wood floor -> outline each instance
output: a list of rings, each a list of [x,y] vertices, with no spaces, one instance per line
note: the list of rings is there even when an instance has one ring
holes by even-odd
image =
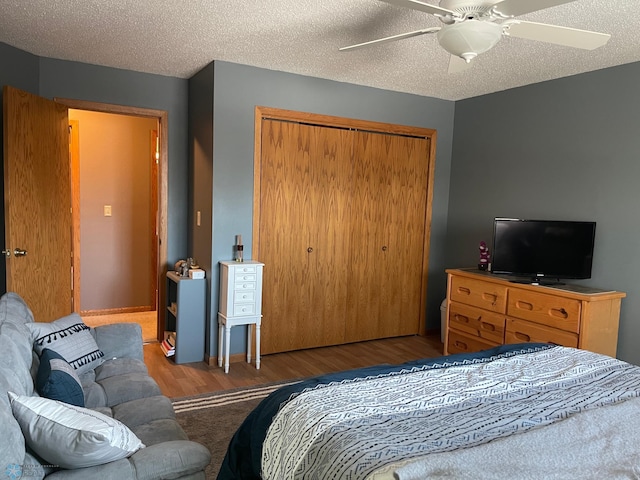
[[[157,311],[150,311],[126,313],[99,315],[82,316],[84,323],[91,327],[95,327],[108,324],[119,323],[126,323],[131,322],[140,324],[142,329],[143,342],[157,342]]]
[[[228,375],[216,365],[210,366],[204,362],[176,365],[171,358],[165,358],[158,343],[145,344],[144,348],[145,362],[151,375],[159,385],[164,395],[170,398],[176,398],[235,388],[303,378],[338,371],[386,363],[400,363],[416,359],[437,357],[442,355],[443,346],[438,335],[414,336],[384,339],[338,346],[319,348],[262,356],[260,370],[256,370],[254,362],[250,365],[245,362],[232,362]]]

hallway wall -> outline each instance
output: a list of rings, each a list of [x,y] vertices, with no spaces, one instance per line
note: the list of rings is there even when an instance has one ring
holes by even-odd
[[[154,306],[151,285],[155,280],[151,274],[152,259],[151,174],[152,163],[151,132],[157,128],[157,120],[148,118],[70,109],[69,118],[79,122],[80,152],[80,289],[81,311]],[[111,207],[111,216],[105,216],[105,206]]]

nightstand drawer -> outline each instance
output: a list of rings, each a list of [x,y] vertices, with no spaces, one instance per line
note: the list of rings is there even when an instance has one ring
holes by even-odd
[[[497,313],[484,310],[475,307],[454,302],[450,303],[449,327],[463,332],[478,337],[500,344],[504,342],[505,324],[505,318],[504,314]]]
[[[234,304],[241,303],[251,303],[255,301],[256,296],[255,291],[247,290],[237,291],[234,294]]]
[[[233,316],[244,316],[255,315],[256,311],[255,304],[234,304],[233,309]]]
[[[532,342],[551,343],[570,347],[577,348],[578,344],[578,335],[573,333],[530,322],[522,320],[507,318],[505,342],[511,344],[515,343]]]
[[[579,333],[580,327],[581,303],[577,300],[523,290],[514,289],[509,291],[509,295],[507,309],[507,314],[511,317],[516,317],[570,332]]]
[[[447,349],[448,354],[461,353],[466,353],[475,352],[488,349],[496,346],[499,344],[494,343],[451,330],[450,329],[448,338]]]
[[[451,280],[451,284],[450,299],[453,301],[476,306],[493,312],[506,313],[507,289],[505,286],[484,281],[461,277],[454,276]]]

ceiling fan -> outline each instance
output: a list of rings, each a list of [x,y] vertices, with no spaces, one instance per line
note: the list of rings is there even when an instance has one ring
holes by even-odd
[[[466,69],[476,56],[489,50],[496,45],[503,35],[534,40],[566,46],[590,50],[606,45],[611,35],[600,33],[553,25],[517,20],[516,16],[572,2],[576,0],[440,0],[439,6],[416,0],[379,0],[394,5],[408,8],[431,14],[441,20],[444,26],[427,28],[340,48],[341,52],[437,32],[437,38],[442,48],[451,54],[449,74]]]

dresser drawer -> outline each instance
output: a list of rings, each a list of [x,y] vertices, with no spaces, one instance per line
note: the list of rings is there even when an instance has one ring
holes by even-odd
[[[578,335],[573,333],[530,322],[517,319],[508,318],[506,325],[505,343],[515,343],[532,342],[551,343],[570,347],[577,348],[578,344]]]
[[[236,274],[234,278],[235,283],[250,282],[255,282],[257,278],[256,274],[254,273],[240,273],[236,272]]]
[[[256,274],[258,270],[258,269],[257,265],[245,265],[241,266],[234,266],[234,268],[236,275],[247,273],[251,273]]]
[[[447,345],[447,350],[448,354],[463,353],[470,353],[488,349],[496,346],[499,344],[461,333],[453,330],[449,330]]]
[[[256,290],[256,286],[257,286],[256,282],[235,282],[233,286],[234,290],[237,291]]]
[[[580,333],[581,302],[577,300],[539,293],[526,290],[514,289],[510,289],[508,297],[507,315],[511,317],[516,317],[570,332]]]
[[[234,292],[234,303],[251,303],[255,301],[256,297],[255,291],[249,290],[242,290]]]
[[[449,327],[456,330],[500,344],[504,343],[505,323],[505,318],[504,314],[497,313],[484,310],[468,305],[452,302],[449,308]]]
[[[255,304],[234,304],[233,309],[233,316],[246,316],[255,315],[256,311]]]
[[[452,276],[451,282],[450,300],[479,307],[493,312],[506,313],[507,290],[506,286],[501,285],[479,280],[472,279],[464,277]]]

